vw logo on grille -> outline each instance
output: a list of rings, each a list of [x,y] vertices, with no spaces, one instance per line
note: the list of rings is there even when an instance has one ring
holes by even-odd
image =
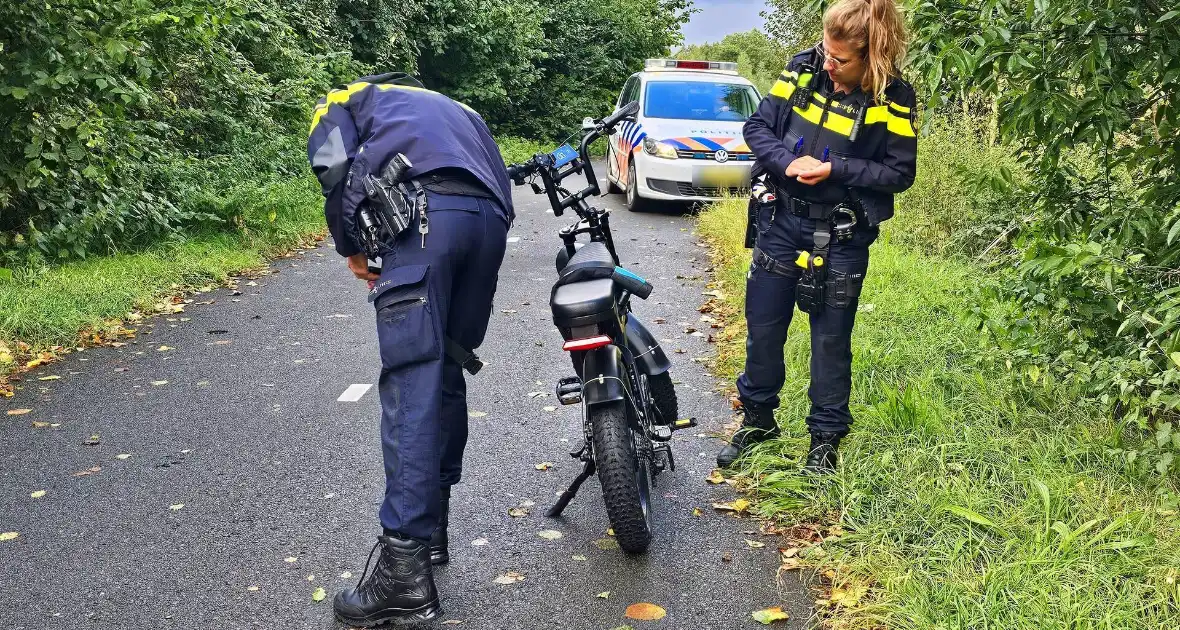
[[[718,150],[714,156],[715,160],[719,163],[726,163],[729,159],[729,155],[727,151],[723,150]]]

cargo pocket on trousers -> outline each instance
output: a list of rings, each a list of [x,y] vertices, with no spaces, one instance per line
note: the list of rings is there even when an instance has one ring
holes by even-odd
[[[441,345],[435,327],[428,287],[427,274],[430,265],[409,265],[389,270],[378,284],[379,293],[374,300],[382,365],[384,369],[396,369],[427,361],[436,360],[441,357]]]
[[[863,273],[847,273],[834,270],[828,270],[827,285],[825,293],[825,302],[829,307],[839,309],[849,308],[860,295],[865,276]]]

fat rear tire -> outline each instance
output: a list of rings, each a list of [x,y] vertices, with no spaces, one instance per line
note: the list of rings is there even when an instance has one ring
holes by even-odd
[[[670,425],[678,419],[678,402],[674,384],[669,371],[648,378],[648,384],[651,395],[657,409],[659,424]]]
[[[609,519],[620,547],[628,553],[639,554],[645,552],[651,541],[651,531],[641,498],[639,484],[646,482],[647,469],[639,465],[632,434],[627,422],[625,403],[619,402],[594,407],[590,410],[595,461]]]

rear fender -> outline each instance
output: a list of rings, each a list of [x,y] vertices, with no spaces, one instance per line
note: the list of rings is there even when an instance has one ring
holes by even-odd
[[[635,359],[638,369],[649,376],[654,376],[668,371],[671,367],[671,363],[654,336],[634,313],[628,313],[626,324],[626,339],[628,348]]]
[[[616,345],[607,345],[585,353],[581,374],[583,381],[583,399],[587,406],[626,401],[625,381],[626,377],[622,370],[622,351]]]

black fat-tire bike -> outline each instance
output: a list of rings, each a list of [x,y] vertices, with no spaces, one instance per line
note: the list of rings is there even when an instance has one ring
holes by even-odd
[[[551,315],[565,342],[563,347],[570,355],[576,375],[559,380],[556,393],[562,405],[583,404],[584,442],[571,455],[583,462],[583,470],[546,515],[558,517],[587,478],[598,472],[608,517],[621,549],[630,553],[644,553],[652,539],[652,491],[657,473],[676,467],[669,444],[673,431],[697,426],[693,419],[678,419],[677,398],[670,372],[671,363],[654,337],[631,309],[631,296],[647,299],[654,288],[649,282],[620,266],[609,223],[609,210],[591,207],[585,199],[601,194],[587,150],[596,139],[612,133],[619,122],[632,118],[638,108],[636,102],[599,121],[587,119],[583,126],[585,134],[577,151],[565,144],[552,153],[539,153],[523,163],[507,167],[516,186],[529,182],[536,194],[546,194],[556,217],[571,207],[580,219],[557,232],[563,242],[556,259],[558,277],[550,296]],[[561,185],[568,176],[584,173],[588,186],[573,193]],[[589,237],[587,242],[578,241],[580,234]]]

